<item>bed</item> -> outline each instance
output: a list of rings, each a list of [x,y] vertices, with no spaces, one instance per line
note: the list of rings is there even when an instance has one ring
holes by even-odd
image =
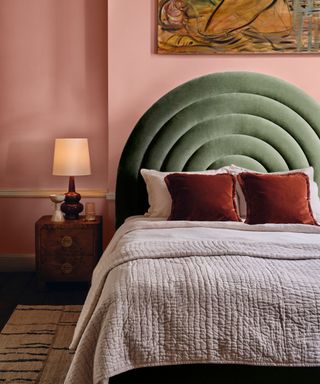
[[[320,182],[320,107],[313,99],[294,86],[274,77],[249,72],[227,72],[204,76],[188,82],[171,91],[152,106],[138,122],[127,142],[119,164],[116,195],[116,219],[118,230],[95,270],[90,291],[77,326],[72,346],[77,350],[65,383],[146,383],[151,381],[174,383],[243,383],[288,382],[320,383],[320,226],[301,224],[263,224],[251,226],[242,222],[168,221],[163,218],[141,216],[148,210],[148,198],[145,184],[140,172],[142,168],[164,171],[199,171],[222,168],[231,164],[261,172],[285,171],[313,167],[316,183]]]

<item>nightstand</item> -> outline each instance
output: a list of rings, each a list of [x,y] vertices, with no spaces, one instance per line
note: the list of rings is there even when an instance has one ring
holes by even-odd
[[[93,270],[97,263],[102,253],[102,216],[96,216],[96,220],[92,221],[85,221],[83,216],[76,220],[66,220],[63,222],[51,222],[51,216],[43,216],[35,223],[36,263],[36,267],[39,287],[43,287],[46,282],[69,282],[73,281],[82,282],[90,282]]]

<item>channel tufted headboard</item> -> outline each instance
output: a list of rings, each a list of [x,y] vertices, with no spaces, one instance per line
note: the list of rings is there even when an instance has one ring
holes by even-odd
[[[121,157],[118,170],[116,192],[116,223],[117,227],[130,215],[143,214],[148,208],[146,189],[139,172],[141,168],[169,171],[192,171],[218,168],[232,163],[255,170],[268,172],[300,168],[312,165],[315,169],[315,180],[320,183],[320,105],[313,99],[300,89],[280,79],[257,73],[245,72],[224,72],[207,75],[187,82],[170,91],[154,104],[140,119],[131,134],[126,144]]]

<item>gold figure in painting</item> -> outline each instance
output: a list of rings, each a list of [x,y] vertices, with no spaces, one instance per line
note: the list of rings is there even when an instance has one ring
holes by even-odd
[[[277,53],[319,52],[319,46],[320,0],[212,0],[158,0],[158,52],[163,53]]]

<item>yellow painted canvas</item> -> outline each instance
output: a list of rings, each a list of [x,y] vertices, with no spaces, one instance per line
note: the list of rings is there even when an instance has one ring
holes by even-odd
[[[320,0],[158,0],[158,52],[166,54],[209,54],[270,53],[318,53],[320,46]]]

